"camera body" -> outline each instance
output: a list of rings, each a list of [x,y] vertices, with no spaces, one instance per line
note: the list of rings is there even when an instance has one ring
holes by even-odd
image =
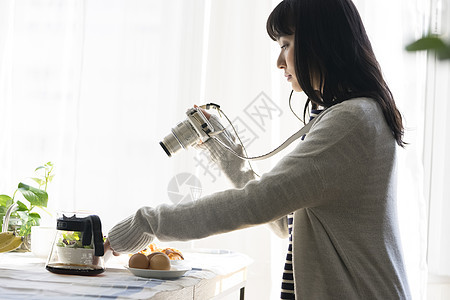
[[[210,133],[214,132],[214,128],[203,113],[200,108],[195,107],[187,110],[186,114],[187,118],[179,123],[171,129],[171,133],[166,136],[160,143],[161,146],[169,157],[170,157],[181,149],[186,149],[198,143],[207,141],[210,137]]]

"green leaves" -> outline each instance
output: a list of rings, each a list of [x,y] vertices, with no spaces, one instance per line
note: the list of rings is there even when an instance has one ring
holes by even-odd
[[[0,195],[0,226],[2,225],[4,217],[8,208],[15,203],[17,203],[17,207],[11,215],[12,217],[19,218],[21,223],[19,233],[22,237],[28,235],[31,231],[31,227],[39,224],[41,216],[32,210],[37,207],[43,208],[47,207],[48,199],[47,186],[52,180],[55,174],[51,174],[54,166],[52,162],[47,162],[47,163],[35,169],[36,176],[30,178],[40,186],[37,188],[31,186],[20,182],[12,197],[5,195]],[[23,196],[27,201],[21,202],[15,198],[17,192],[20,192]],[[29,204],[27,205],[28,200]]]
[[[44,169],[49,170],[47,169],[52,169],[53,165],[53,163],[51,162],[47,162],[45,165],[37,167],[35,170],[36,171],[38,171],[40,169]]]
[[[30,186],[23,183],[19,183],[18,188],[18,189],[22,194],[30,203],[30,204],[34,206],[47,207],[48,197],[48,193],[43,190],[38,189]]]
[[[406,51],[414,51],[431,50],[436,52],[438,59],[443,60],[450,59],[450,46],[446,43],[439,37],[435,35],[428,35],[406,46]]]
[[[6,195],[0,195],[0,206],[2,206],[9,207],[13,202],[12,198],[10,196]]]
[[[0,229],[3,223],[3,219],[9,206],[10,206],[13,204],[13,200],[10,196],[6,195],[0,195]]]
[[[19,235],[23,236],[27,235],[32,232],[31,231],[31,227],[39,225],[41,217],[38,213],[33,213],[35,212],[29,213],[23,212],[19,212],[20,217],[23,223],[19,231]]]
[[[59,247],[76,248],[85,248],[92,249],[92,246],[88,245],[89,246],[83,246],[82,243],[82,236],[80,232],[74,231],[63,231],[62,236],[59,240],[57,244]]]
[[[53,169],[53,164],[52,162],[48,162],[42,166],[40,166],[35,169],[35,173],[42,173],[42,171],[38,171],[43,169],[43,176],[39,177],[34,177],[30,179],[34,180],[39,186],[39,190],[43,186],[45,191],[47,190],[47,186],[53,179],[55,174],[51,175],[51,173]]]
[[[21,201],[17,201],[18,207],[17,211],[27,211],[29,210],[27,206],[22,202]]]
[[[44,185],[45,184],[45,180],[38,178],[30,178],[33,180],[40,186]]]

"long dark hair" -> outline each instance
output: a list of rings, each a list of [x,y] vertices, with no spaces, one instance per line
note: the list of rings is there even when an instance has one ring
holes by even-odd
[[[403,127],[401,114],[397,108],[391,92],[382,75],[380,67],[376,59],[358,11],[351,0],[283,0],[271,13],[267,21],[267,31],[270,37],[276,41],[282,36],[295,34],[294,59],[296,75],[299,85],[308,97],[304,112],[305,116],[309,104],[329,107],[355,97],[369,97],[375,100],[380,104],[385,118],[392,131],[397,144],[403,147],[406,143],[402,140],[403,134]],[[318,79],[321,87],[320,91],[314,90],[312,78]]]

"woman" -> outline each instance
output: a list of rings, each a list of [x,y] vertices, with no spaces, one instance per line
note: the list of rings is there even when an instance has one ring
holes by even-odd
[[[304,91],[309,98],[304,114],[309,106],[324,109],[304,139],[270,171],[257,180],[253,180],[253,174],[242,170],[243,162],[234,158],[210,139],[204,145],[237,188],[207,196],[195,202],[175,206],[163,205],[154,208],[144,207],[118,224],[110,231],[107,246],[118,252],[136,252],[148,245],[154,237],[164,241],[196,239],[260,224],[269,223],[281,236],[287,236],[289,223],[291,237],[281,298],[314,299],[409,299],[410,295],[401,250],[396,211],[396,175],[395,171],[396,145],[404,146],[402,121],[390,91],[382,76],[358,12],[350,0],[285,0],[278,5],[268,18],[267,29],[270,37],[280,43],[281,51],[277,63],[296,92]],[[221,138],[234,148],[238,147],[225,133]],[[215,118],[211,118],[213,125],[223,129]]]

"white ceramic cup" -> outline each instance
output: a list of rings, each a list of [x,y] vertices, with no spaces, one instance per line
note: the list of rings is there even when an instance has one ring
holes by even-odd
[[[34,256],[41,258],[47,259],[48,256],[51,250],[52,245],[56,234],[56,227],[34,226],[31,229],[31,250]]]

